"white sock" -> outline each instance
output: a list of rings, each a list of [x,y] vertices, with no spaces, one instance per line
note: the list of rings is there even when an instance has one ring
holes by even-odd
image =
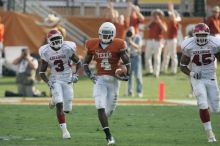
[[[66,131],[67,130],[67,126],[66,123],[62,123],[61,125],[60,123],[60,127],[62,131]]]
[[[205,131],[212,131],[211,121],[204,123],[203,124]]]

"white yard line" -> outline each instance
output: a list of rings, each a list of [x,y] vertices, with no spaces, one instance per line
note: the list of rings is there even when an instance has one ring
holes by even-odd
[[[138,99],[122,98],[118,100],[118,104],[121,105],[196,105],[196,100],[165,100],[164,102],[160,102],[156,100]],[[20,105],[18,104],[27,105],[48,105],[48,100],[49,102],[50,98],[0,98],[0,104],[12,104]],[[75,98],[73,102],[74,105],[94,105],[94,100],[91,98],[82,98],[84,99]]]

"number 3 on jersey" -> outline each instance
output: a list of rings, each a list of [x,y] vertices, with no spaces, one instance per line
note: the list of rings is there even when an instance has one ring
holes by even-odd
[[[111,65],[108,60],[109,59],[102,59],[101,63],[101,67],[105,69],[103,70],[111,70]]]
[[[64,70],[64,64],[62,60],[55,60],[54,63],[55,66],[56,64],[55,70],[58,72],[60,72]]]
[[[211,64],[210,63],[215,60],[214,56],[213,58],[211,54],[197,54],[193,56],[193,58],[192,62],[196,64],[198,66]]]

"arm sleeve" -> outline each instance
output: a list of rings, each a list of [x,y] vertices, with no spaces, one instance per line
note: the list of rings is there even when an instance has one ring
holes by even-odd
[[[76,53],[76,48],[77,50],[76,44],[74,42],[70,42],[69,44],[70,48],[68,51],[69,57],[70,57],[74,54]]]
[[[190,50],[188,49],[192,40],[190,37],[189,39],[185,39],[181,44],[181,49],[182,53],[188,57],[190,57]]]
[[[39,52],[40,58],[47,62],[47,60],[45,54],[43,50],[44,48],[41,47],[39,50]]]
[[[85,46],[86,51],[87,49],[87,53],[92,54],[93,54],[93,52],[90,46],[90,41],[86,41]]]

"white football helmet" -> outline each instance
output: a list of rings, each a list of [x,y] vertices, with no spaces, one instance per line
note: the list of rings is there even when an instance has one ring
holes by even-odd
[[[61,33],[61,32],[58,31],[58,30],[52,29],[54,30],[50,30],[47,35],[47,39],[48,43],[51,47],[52,48],[56,50],[59,50],[61,47],[63,43],[63,37]]]
[[[208,37],[210,34],[210,30],[208,26],[204,23],[200,23],[198,24],[194,27],[193,34],[196,40],[196,43],[200,46],[202,46],[208,43]]]
[[[107,44],[111,42],[114,38],[116,34],[116,29],[114,25],[115,24],[113,24],[109,22],[107,22],[103,23],[100,27],[99,30],[98,34],[99,32],[99,38],[101,39],[102,43]]]

